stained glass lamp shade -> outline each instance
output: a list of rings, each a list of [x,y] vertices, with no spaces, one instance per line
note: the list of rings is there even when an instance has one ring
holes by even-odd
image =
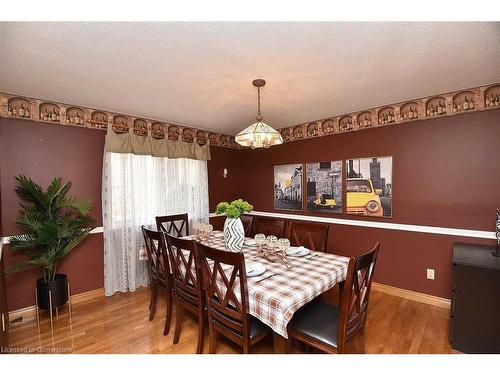
[[[276,130],[263,122],[259,121],[251,125],[236,135],[235,139],[237,143],[241,145],[246,147],[257,148],[267,148],[274,145],[282,144],[283,140],[281,134]]]
[[[258,102],[257,121],[237,134],[235,138],[235,141],[242,146],[254,148],[267,148],[274,145],[282,144],[283,140],[280,133],[270,126],[262,122],[263,118],[261,115],[260,96],[260,88],[264,86],[266,82],[260,78],[253,81],[253,85],[257,87],[258,97]]]

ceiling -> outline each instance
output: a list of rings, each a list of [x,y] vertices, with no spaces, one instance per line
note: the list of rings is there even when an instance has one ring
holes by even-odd
[[[365,22],[355,23],[240,22],[90,23],[16,23],[0,23],[0,91],[159,119],[230,134],[234,134],[254,121],[256,109],[256,92],[250,82],[255,78],[263,78],[268,81],[262,92],[262,109],[265,122],[276,128],[406,100],[500,81],[500,23]]]

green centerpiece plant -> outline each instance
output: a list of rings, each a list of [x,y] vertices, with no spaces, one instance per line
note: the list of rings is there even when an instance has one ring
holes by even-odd
[[[229,251],[237,252],[241,251],[245,237],[244,227],[240,217],[243,213],[253,211],[253,206],[247,202],[241,199],[237,199],[230,203],[226,202],[221,202],[217,205],[216,214],[225,215],[226,219],[224,225],[224,236],[226,247]]]
[[[253,211],[253,206],[246,201],[241,199],[237,199],[230,203],[226,202],[221,202],[217,205],[216,214],[223,214],[230,218],[239,218],[243,213]]]

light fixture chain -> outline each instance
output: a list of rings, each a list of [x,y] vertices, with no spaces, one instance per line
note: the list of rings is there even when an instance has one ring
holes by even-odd
[[[261,110],[260,95],[260,87],[257,88],[258,92],[258,111],[257,113],[260,118],[261,115]]]

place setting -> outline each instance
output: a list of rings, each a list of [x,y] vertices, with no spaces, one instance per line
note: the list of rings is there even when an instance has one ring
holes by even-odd
[[[277,275],[278,273],[268,272],[266,265],[260,262],[249,260],[245,260],[246,275],[249,281],[257,283],[270,278]]]
[[[314,252],[314,253],[309,249],[303,246],[290,246],[286,251],[286,255],[287,257],[298,258],[304,258],[309,260],[314,258],[318,256],[320,252]]]

